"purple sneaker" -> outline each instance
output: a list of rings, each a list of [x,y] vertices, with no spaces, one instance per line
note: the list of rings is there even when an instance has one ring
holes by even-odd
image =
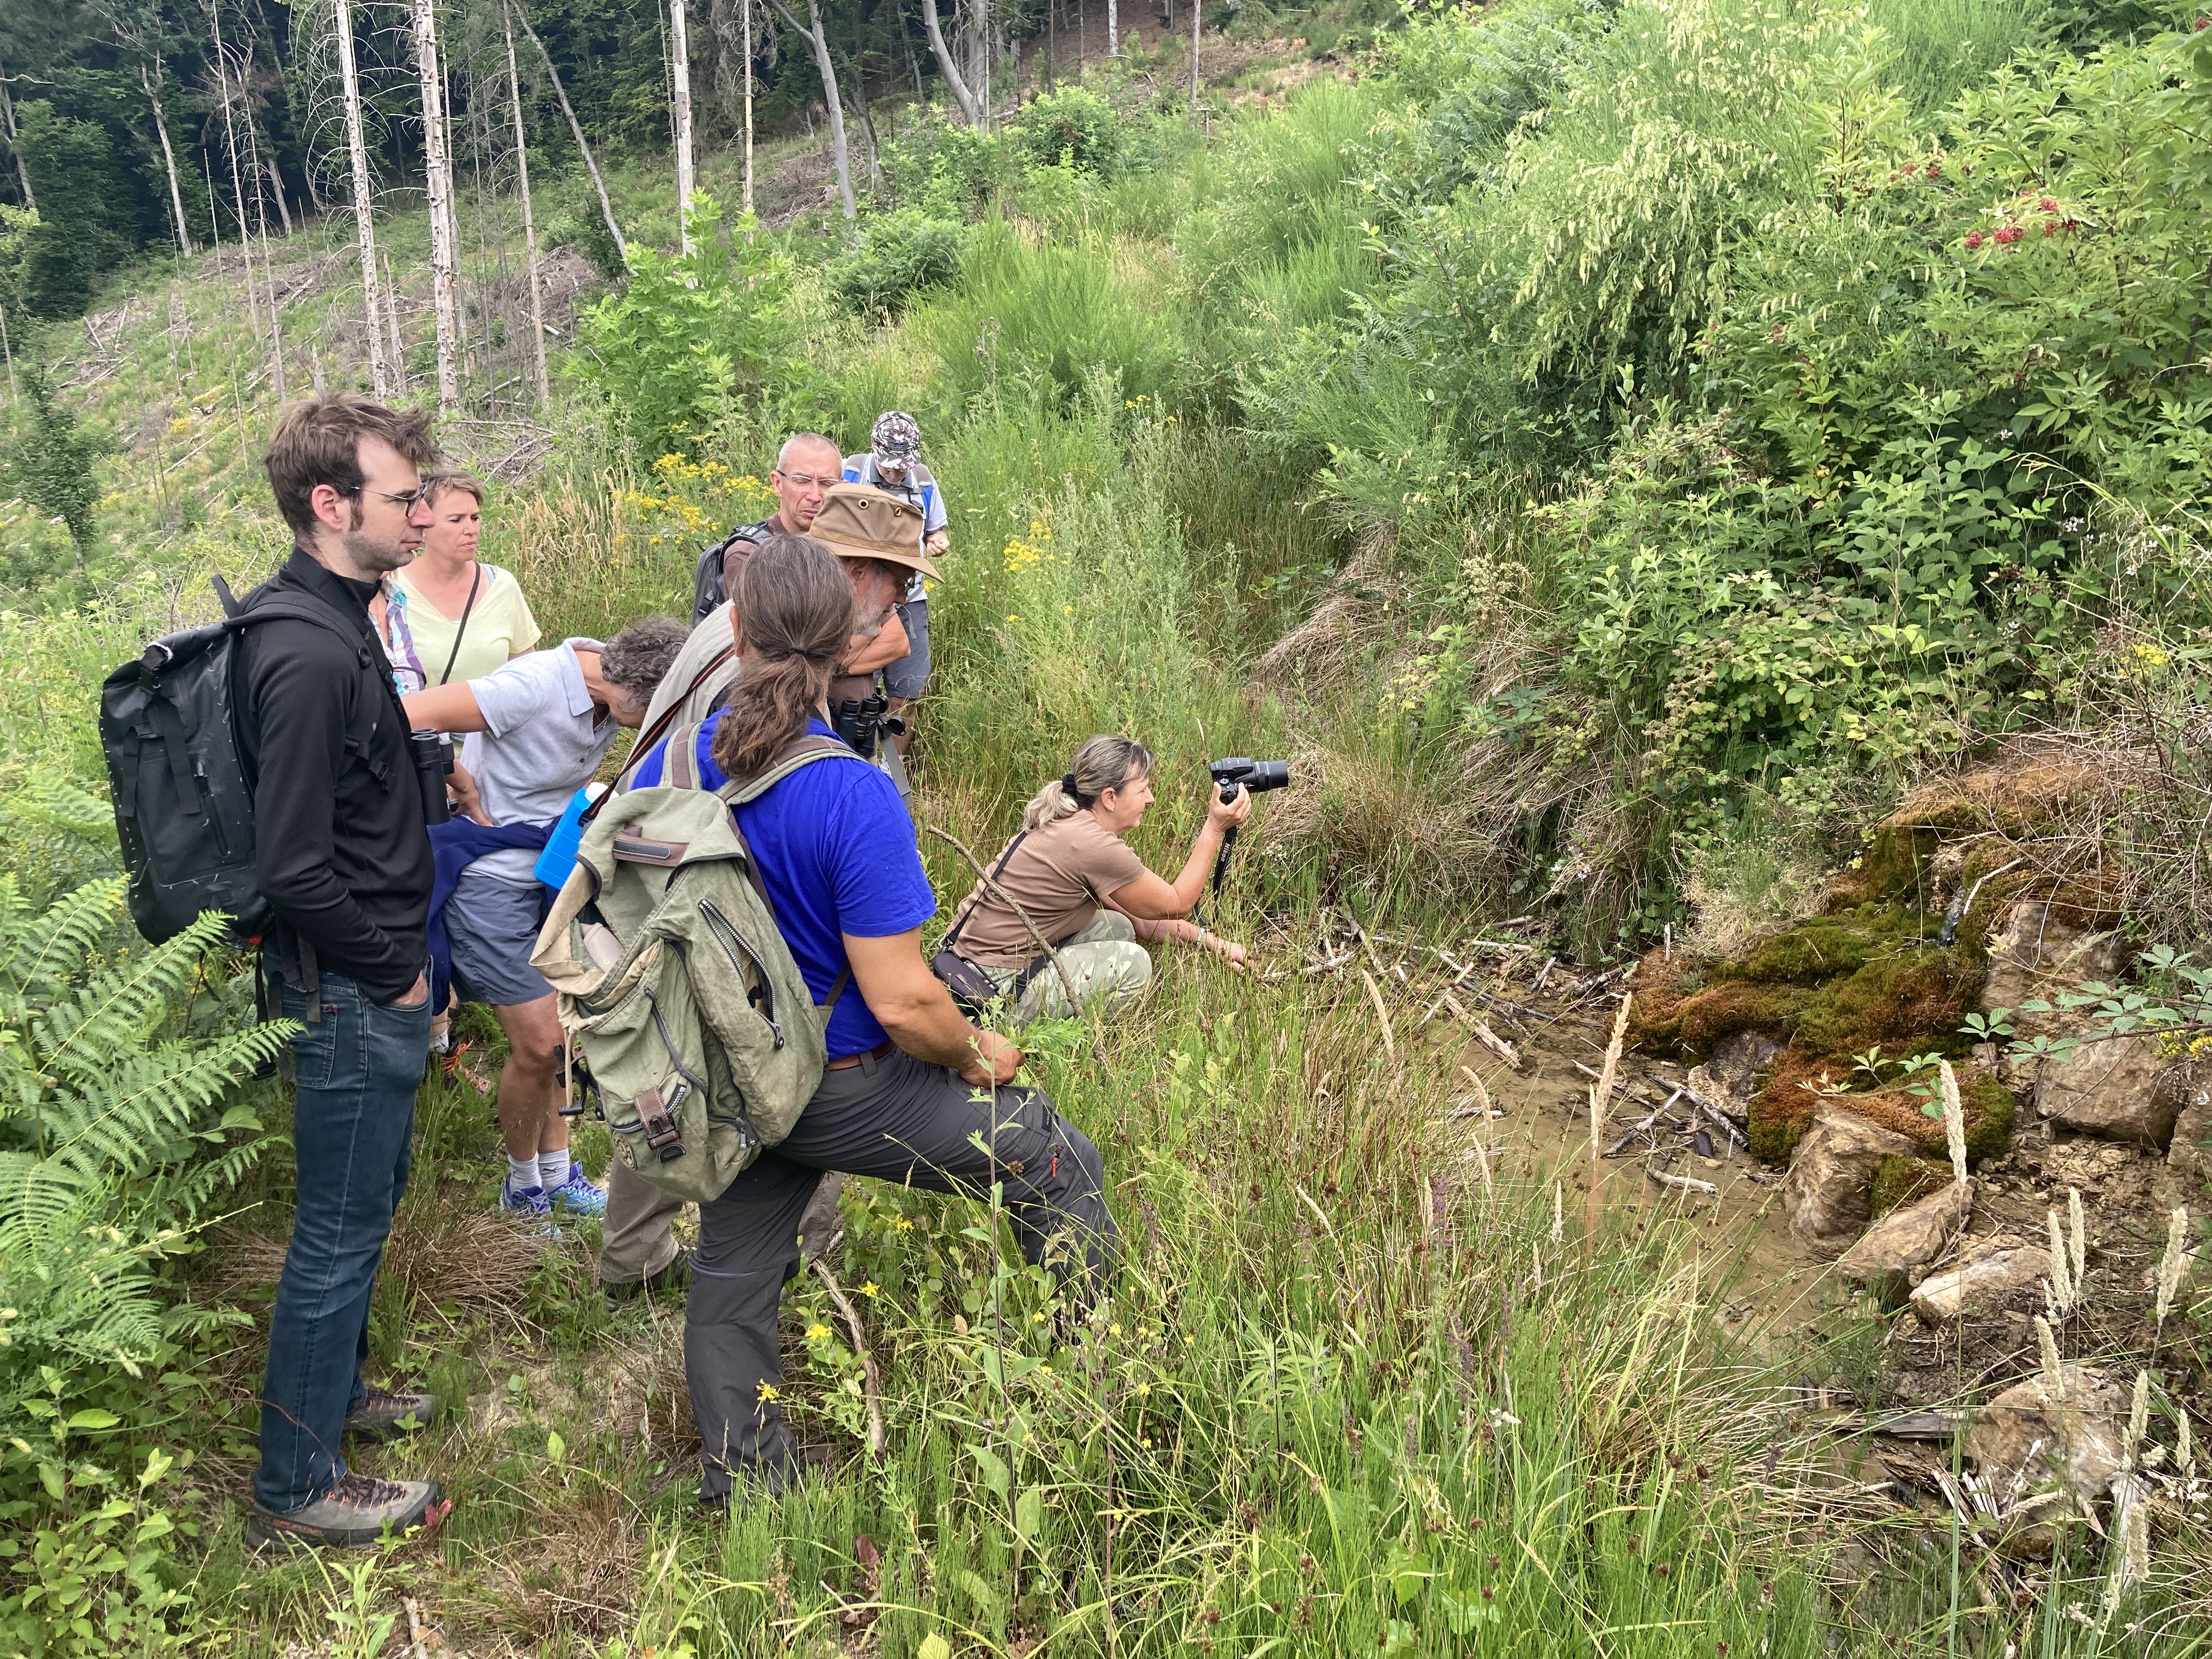
[[[535,1236],[558,1237],[558,1232],[552,1219],[552,1201],[540,1185],[516,1189],[502,1180],[500,1204],[501,1211],[515,1219],[519,1231]]]

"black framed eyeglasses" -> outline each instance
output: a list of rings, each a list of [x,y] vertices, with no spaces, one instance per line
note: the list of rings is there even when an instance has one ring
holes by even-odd
[[[367,489],[366,485],[339,493],[356,496],[366,494],[374,495],[406,511],[410,511],[415,504],[428,499],[428,486],[419,487],[412,491],[398,494]]]

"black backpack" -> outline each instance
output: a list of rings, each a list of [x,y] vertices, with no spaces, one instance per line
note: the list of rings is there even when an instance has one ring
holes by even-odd
[[[288,618],[329,629],[354,646],[366,647],[371,634],[308,592],[258,590],[241,605],[218,576],[213,583],[227,612],[225,620],[162,637],[110,673],[102,686],[100,722],[133,921],[149,943],[171,939],[210,909],[228,914],[234,943],[250,944],[269,932],[275,919],[256,885],[253,787],[240,736],[240,647],[244,629],[260,622]],[[363,699],[366,710],[380,710],[382,699]]]

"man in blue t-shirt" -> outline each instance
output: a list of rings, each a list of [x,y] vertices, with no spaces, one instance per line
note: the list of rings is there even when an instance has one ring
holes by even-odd
[[[787,944],[816,998],[851,973],[827,1024],[828,1071],[789,1134],[702,1209],[687,1306],[684,1358],[704,1453],[702,1503],[723,1504],[741,1474],[777,1491],[797,1474],[795,1449],[773,1397],[783,1380],[775,1327],[781,1286],[799,1270],[799,1222],[823,1170],[866,1175],[933,1191],[981,1194],[1002,1181],[1018,1239],[1030,1261],[1051,1265],[1096,1287],[1112,1270],[1118,1237],[1105,1201],[1103,1162],[1090,1139],[1062,1120],[1042,1091],[1010,1085],[1022,1052],[1004,1036],[980,1030],[960,1013],[920,953],[921,928],[937,908],[896,785],[878,768],[849,753],[804,765],[735,812]],[[694,744],[698,787],[714,790],[728,781],[712,752],[726,708],[671,740]],[[629,787],[652,787],[665,781],[665,744],[637,766]],[[835,738],[818,717],[808,733]]]

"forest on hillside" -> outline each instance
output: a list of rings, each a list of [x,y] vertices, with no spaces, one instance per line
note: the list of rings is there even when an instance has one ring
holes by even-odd
[[[1127,1654],[2190,1655],[2210,1647],[2212,1285],[2200,1270],[2212,1200],[2212,27],[2166,0],[1497,0],[1492,5],[978,0],[70,0],[0,18],[0,1652]],[[95,710],[103,675],[273,570],[288,547],[259,460],[284,402],[341,385],[434,409],[445,451],[490,479],[483,557],[516,575],[550,640],[687,609],[702,544],[763,514],[781,436],[818,429],[857,452],[880,410],[909,410],[953,514],[913,754],[935,939],[1032,793],[1091,732],[1128,732],[1158,752],[1160,800],[1132,842],[1156,868],[1189,842],[1216,756],[1286,758],[1209,919],[1254,945],[1249,976],[1169,957],[1133,1017],[1031,1027],[1028,1071],[1104,1152],[1128,1258],[1110,1304],[1079,1310],[1009,1245],[1001,1203],[849,1182],[836,1242],[786,1293],[787,1396],[811,1472],[780,1500],[699,1515],[679,1304],[600,1297],[595,1224],[525,1240],[496,1213],[498,1026],[472,1009],[419,1096],[414,1168],[370,1317],[371,1370],[459,1405],[368,1466],[437,1468],[457,1506],[435,1537],[337,1560],[264,1564],[241,1542],[263,1329],[294,1204],[283,1041],[215,921],[150,946],[130,926]]]

